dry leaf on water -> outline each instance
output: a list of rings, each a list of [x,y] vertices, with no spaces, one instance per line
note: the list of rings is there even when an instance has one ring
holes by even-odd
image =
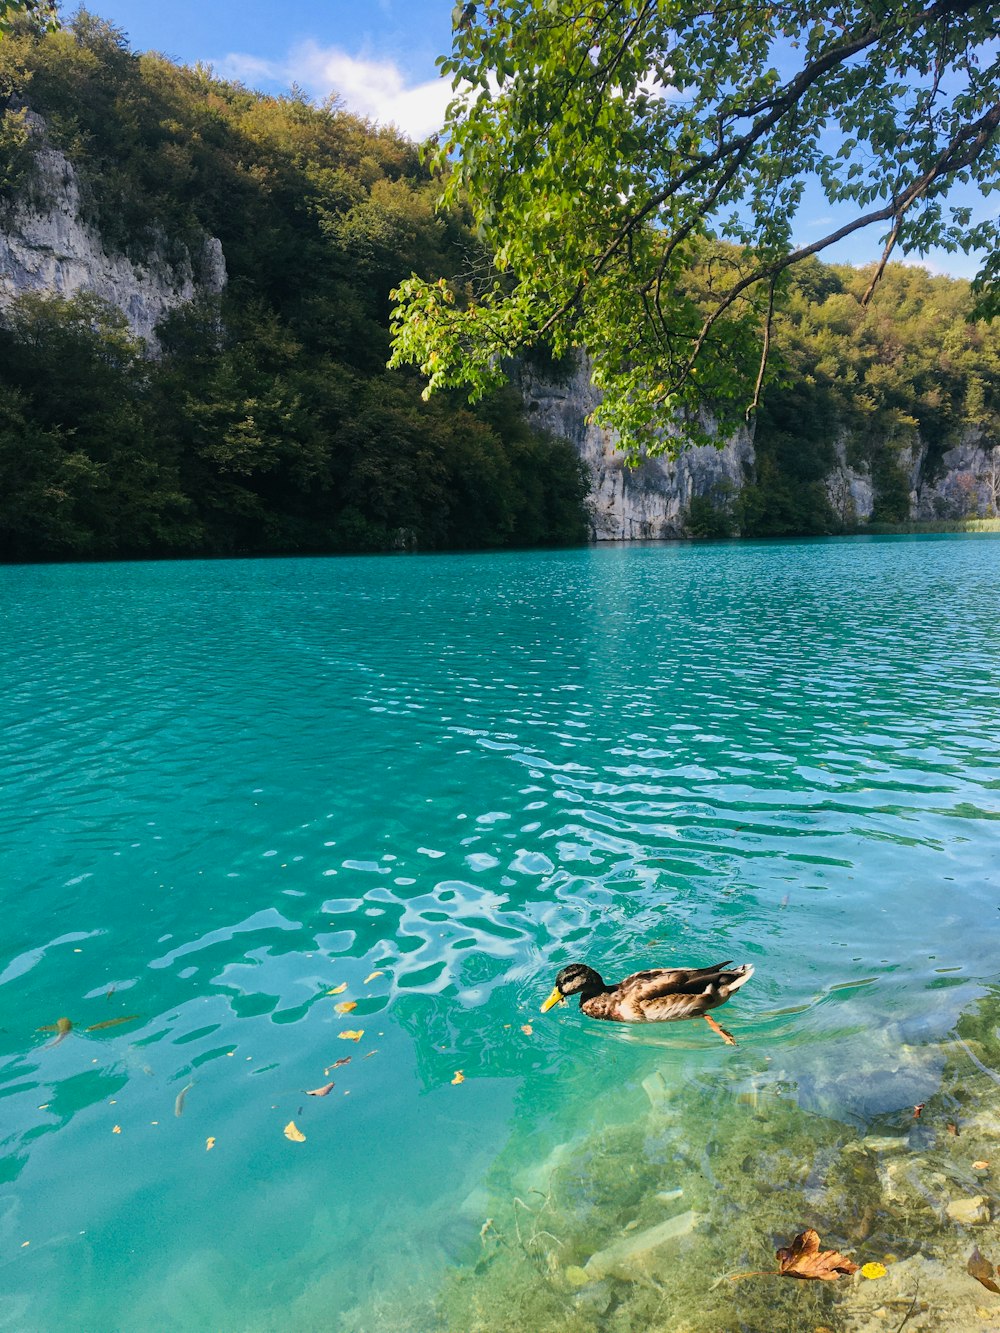
[[[370,973],[364,980],[364,984],[367,984],[376,978],[384,974],[382,970],[377,970]]]
[[[454,1076],[450,1082],[454,1085],[462,1084],[466,1079],[462,1070],[456,1070]]]
[[[835,1280],[841,1276],[850,1275],[857,1271],[858,1265],[834,1250],[820,1251],[820,1240],[816,1231],[810,1228],[795,1236],[790,1247],[779,1248],[776,1253],[780,1275],[806,1279]]]
[[[1000,1295],[1000,1288],[994,1280],[995,1269],[993,1265],[980,1254],[979,1249],[975,1247],[967,1263],[967,1272],[978,1281],[987,1289]]]
[[[113,1126],[112,1132],[115,1134],[121,1134],[122,1132],[121,1126],[117,1124]]]
[[[867,1279],[872,1280],[887,1276],[887,1270],[885,1266],[878,1262],[869,1262],[861,1267],[861,1275]]]
[[[332,1081],[319,1088],[311,1090],[306,1090],[306,1095],[317,1097],[325,1097],[331,1092],[335,1085]]]
[[[206,1151],[210,1151],[214,1148],[216,1141],[215,1137],[210,1136],[206,1140]]]
[[[947,1131],[949,1134],[957,1137],[959,1134],[959,1130],[956,1124],[949,1122],[946,1126]]]
[[[338,1034],[339,1039],[343,1039],[352,1040],[356,1042],[360,1041],[364,1033],[363,1029],[354,1030],[346,1029]]]
[[[913,1118],[920,1118],[922,1112],[926,1104],[927,1103],[920,1103],[913,1106]]]
[[[327,991],[327,995],[334,995],[343,993],[347,988],[347,983],[345,982]]]
[[[354,1010],[357,1006],[357,1002],[351,1001],[344,1001],[335,1005],[335,1011],[341,1014],[345,1014]]]
[[[340,1058],[333,1062],[330,1068],[335,1069],[348,1064],[352,1061],[350,1056]]]
[[[86,1028],[86,1032],[93,1032],[101,1030],[137,1020],[139,1015],[130,1015],[115,1018],[103,1021],[90,1026]]]
[[[820,1240],[816,1231],[810,1228],[795,1236],[790,1246],[780,1248],[775,1252],[780,1269],[734,1274],[729,1279],[734,1281],[749,1277],[770,1276],[785,1276],[802,1279],[831,1281],[855,1273],[859,1266],[834,1250],[820,1251]]]
[[[306,1142],[306,1137],[297,1127],[294,1121],[290,1121],[284,1128],[284,1136],[291,1141],[296,1142]]]
[[[820,1240],[816,1231],[810,1228],[795,1237],[790,1247],[779,1248],[776,1253],[780,1275],[806,1279],[835,1280],[841,1276],[850,1275],[857,1271],[858,1265],[834,1250],[820,1251]]]
[[[533,1027],[530,1023],[526,1023],[521,1026],[521,1031],[526,1035],[532,1035],[533,1031]]]

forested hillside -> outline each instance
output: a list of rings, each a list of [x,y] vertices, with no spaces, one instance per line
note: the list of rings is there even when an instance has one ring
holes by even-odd
[[[756,476],[737,498],[720,497],[721,522],[754,536],[839,532],[849,517],[832,505],[826,480],[836,464],[835,446],[839,440],[848,466],[870,474],[874,491],[873,519],[891,523],[908,519],[911,461],[923,452],[921,477],[933,479],[942,464],[942,455],[968,435],[981,440],[986,448],[1000,446],[1000,327],[968,319],[972,304],[969,283],[898,264],[889,265],[868,308],[860,304],[872,272],[810,260],[800,266],[775,325],[774,384],[769,388],[756,424]]]
[[[0,314],[0,559],[495,547],[583,541],[588,475],[571,446],[529,429],[518,394],[508,389],[472,409],[457,395],[423,400],[417,375],[388,369],[390,290],[407,273],[447,277],[457,293],[484,261],[464,218],[435,212],[437,190],[408,139],[301,96],[269,97],[151,54],[133,54],[121,32],[84,12],[62,31],[37,36],[24,23],[0,43],[0,234],[28,209],[59,211],[37,162],[48,146],[65,155],[79,184],[82,211],[106,251],[143,266],[153,253],[174,262],[219,238],[229,278],[222,291],[179,306],[158,326],[153,348],[135,336],[121,310],[86,293],[65,300],[44,291],[24,293]],[[969,322],[969,284],[890,264],[870,306],[860,304],[870,273],[811,260],[796,267],[778,301],[767,391],[755,423],[755,463],[737,484],[695,483],[686,528],[695,535],[776,535],[838,532],[855,520],[832,492],[830,473],[846,467],[869,479],[878,521],[907,519],[916,458],[922,479],[933,475],[946,450],[969,437],[1000,446],[1000,338],[995,327]],[[689,274],[693,290],[712,280],[713,242],[703,271]]]
[[[153,55],[132,53],[122,33],[85,13],[61,32],[38,37],[23,27],[0,41],[0,228],[33,193],[33,157],[43,140],[65,153],[79,173],[84,205],[106,248],[141,259],[153,249],[197,249],[208,234],[221,240],[230,279],[221,298],[204,298],[172,314],[158,329],[159,356],[151,360],[121,313],[85,294],[66,299],[24,294],[6,311],[0,331],[0,559],[180,554],[504,546],[582,540],[586,483],[572,449],[530,431],[512,392],[471,409],[457,401],[422,403],[416,376],[388,370],[388,291],[403,273],[453,274],[466,262],[472,242],[460,219],[445,220],[434,212],[435,191],[412,144],[393,131],[374,128],[332,105],[317,108],[301,96],[267,97]],[[44,134],[31,125],[26,109],[44,119]]]

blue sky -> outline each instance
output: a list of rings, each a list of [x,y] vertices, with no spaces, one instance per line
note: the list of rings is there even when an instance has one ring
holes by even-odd
[[[89,8],[126,30],[134,50],[155,49],[183,63],[208,62],[221,74],[267,91],[284,91],[294,82],[319,101],[336,90],[348,109],[421,138],[438,128],[451,92],[437,74],[434,59],[450,50],[452,0],[260,0],[90,0]],[[816,186],[807,193],[795,239],[800,244],[809,244],[849,216],[829,204]],[[831,262],[866,263],[878,258],[881,248],[877,229],[870,229],[824,251],[820,257]],[[974,258],[933,251],[923,259],[911,258],[933,270],[971,278],[979,267]],[[994,214],[996,206],[965,190],[953,200],[974,205],[978,214]],[[71,13],[76,4],[63,2],[63,13]]]

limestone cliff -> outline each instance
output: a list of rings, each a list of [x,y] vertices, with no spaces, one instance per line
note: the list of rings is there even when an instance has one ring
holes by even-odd
[[[555,371],[542,371],[526,363],[514,371],[532,423],[570,441],[587,465],[592,479],[589,503],[591,538],[597,541],[680,537],[686,535],[686,513],[694,496],[706,497],[718,504],[734,498],[754,473],[755,455],[752,431],[742,427],[719,448],[708,446],[685,449],[675,460],[651,459],[634,468],[627,466],[614,433],[594,425],[590,418],[599,400],[599,391],[592,387],[587,359],[581,356]],[[971,431],[932,465],[926,444],[918,440],[899,457],[909,484],[911,518],[920,520],[949,519],[992,515],[1000,506],[1000,444]],[[873,515],[875,488],[870,469],[849,463],[847,441],[841,437],[834,443],[835,463],[825,482],[832,512],[846,528],[867,523]]]
[[[37,141],[31,184],[21,199],[0,218],[0,310],[25,292],[42,292],[69,297],[81,291],[92,292],[123,312],[133,332],[155,349],[155,326],[168,312],[192,300],[198,292],[219,294],[226,284],[226,268],[221,243],[208,235],[195,255],[183,246],[168,247],[165,236],[138,260],[108,251],[97,229],[82,215],[80,182],[74,165],[64,154],[47,143],[43,120],[29,111],[26,118]]]
[[[544,374],[525,364],[516,371],[531,423],[571,442],[587,465],[592,479],[588,503],[592,540],[650,539],[678,537],[685,535],[685,515],[693,496],[706,496],[721,500],[740,491],[752,469],[754,456],[751,432],[742,428],[720,448],[705,446],[684,450],[676,460],[652,458],[633,468],[627,465],[614,432],[597,426],[589,419],[600,397],[590,381],[589,363],[582,356],[566,366],[564,375]]]

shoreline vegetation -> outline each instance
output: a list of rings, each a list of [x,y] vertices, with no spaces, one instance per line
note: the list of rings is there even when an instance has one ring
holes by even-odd
[[[589,473],[570,443],[533,431],[518,393],[509,387],[471,407],[454,392],[423,402],[417,373],[389,369],[391,289],[407,271],[469,283],[486,259],[462,210],[437,211],[439,188],[410,140],[344,112],[334,98],[318,107],[299,92],[271,97],[153,53],[134,54],[121,30],[83,11],[64,30],[40,35],[17,23],[0,44],[0,228],[14,228],[19,210],[52,208],[36,164],[40,148],[63,154],[78,177],[83,221],[99,234],[104,251],[142,264],[182,262],[218,237],[229,274],[222,296],[202,296],[161,321],[153,348],[134,336],[122,312],[91,294],[23,293],[0,314],[0,562],[495,549],[585,544]],[[799,264],[775,314],[772,382],[756,419],[754,467],[739,491],[695,496],[686,518],[689,537],[817,536],[854,531],[854,514],[832,503],[828,479],[840,460],[870,478],[875,508],[865,531],[969,531],[959,505],[929,526],[909,523],[910,463],[920,450],[923,476],[940,475],[945,452],[964,439],[1000,440],[1000,346],[984,322],[970,322],[970,284],[899,264],[888,265],[871,306],[861,304],[869,273],[812,259]]]
[[[951,520],[916,520],[900,523],[872,523],[863,528],[853,530],[851,536],[866,533],[874,535],[917,535],[927,533],[985,533],[1000,532],[1000,517]]]

